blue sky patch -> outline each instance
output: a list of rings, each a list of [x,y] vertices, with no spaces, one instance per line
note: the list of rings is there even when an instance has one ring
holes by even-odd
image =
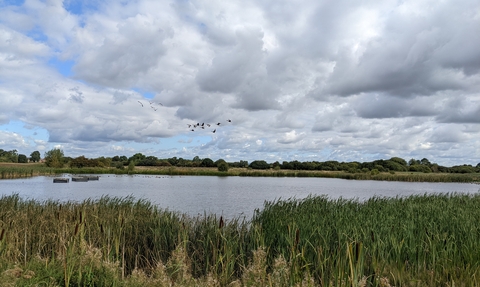
[[[75,63],[73,60],[67,60],[63,61],[57,58],[53,58],[48,61],[48,63],[49,65],[54,68],[61,74],[67,77],[69,77],[73,75],[72,69]]]

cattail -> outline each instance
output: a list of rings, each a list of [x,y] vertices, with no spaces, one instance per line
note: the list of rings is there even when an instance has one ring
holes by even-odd
[[[78,222],[75,227],[75,230],[74,235],[77,235],[79,227],[79,226]]]
[[[0,241],[2,241],[4,237],[5,232],[5,228],[4,230],[3,228],[0,234]]]
[[[360,256],[360,252],[361,244],[360,242],[356,242],[355,258],[356,261],[358,261]]]
[[[84,222],[83,221],[83,218],[82,211],[80,211],[80,223]]]
[[[219,229],[221,229],[224,225],[223,216],[221,216],[220,219],[219,225]]]
[[[373,231],[370,232],[372,242],[375,242],[375,239]]]

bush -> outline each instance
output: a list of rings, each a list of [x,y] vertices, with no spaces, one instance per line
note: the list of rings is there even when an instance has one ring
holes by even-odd
[[[250,163],[249,167],[253,169],[270,169],[270,166],[266,161],[262,160],[256,160],[251,163]]]
[[[218,171],[223,172],[227,172],[229,168],[228,164],[226,162],[222,162],[218,164]]]

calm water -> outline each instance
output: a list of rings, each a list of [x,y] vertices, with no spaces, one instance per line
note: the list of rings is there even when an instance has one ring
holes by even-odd
[[[262,208],[265,201],[273,201],[279,199],[295,198],[300,199],[312,195],[325,195],[332,199],[341,198],[364,200],[376,196],[386,197],[405,196],[414,194],[437,193],[474,193],[479,192],[480,186],[475,184],[447,183],[422,183],[371,181],[361,181],[321,178],[293,178],[245,177],[187,176],[148,176],[138,175],[130,176],[100,175],[100,180],[85,182],[53,183],[53,177],[35,177],[26,179],[0,180],[0,195],[7,195],[18,194],[25,199],[71,201],[81,201],[88,198],[93,199],[99,198],[103,195],[118,197],[132,196],[137,199],[145,199],[163,208],[188,214],[194,216],[206,213],[214,213],[229,218],[244,216],[248,219],[252,216],[255,209]]]

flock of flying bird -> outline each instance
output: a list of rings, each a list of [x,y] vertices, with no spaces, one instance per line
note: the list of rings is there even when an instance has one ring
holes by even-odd
[[[160,103],[156,103],[152,101],[149,101],[150,107],[155,111],[159,110],[157,109],[159,108],[155,108],[154,105],[155,104],[157,104],[163,106],[163,104],[159,102]],[[143,103],[140,101],[138,101],[139,104],[143,107],[144,107]]]
[[[206,129],[205,128],[205,127],[210,128],[208,127],[215,126],[219,126],[222,124],[219,122],[215,124],[210,125],[212,124],[205,123],[187,124],[189,129],[194,132],[196,128]],[[154,101],[149,101],[150,107],[155,111],[157,111],[159,109],[154,107],[154,104],[159,104],[157,105],[163,106],[163,104],[159,102],[158,103],[152,102]],[[137,102],[142,106],[140,107],[144,107],[144,104],[140,101]],[[216,128],[212,130],[212,134],[216,132]],[[231,120],[229,119],[228,118],[227,122],[231,123]]]
[[[187,124],[189,129],[192,131],[195,131],[195,128],[198,128],[205,129],[206,126],[208,128],[212,126],[211,124],[205,123],[199,124],[201,123],[197,123],[195,124]],[[212,125],[215,126],[219,126],[222,124],[219,122],[215,124]],[[212,133],[214,133],[216,132],[216,128],[212,130]],[[229,120],[228,118],[227,122],[231,122],[230,118]]]

